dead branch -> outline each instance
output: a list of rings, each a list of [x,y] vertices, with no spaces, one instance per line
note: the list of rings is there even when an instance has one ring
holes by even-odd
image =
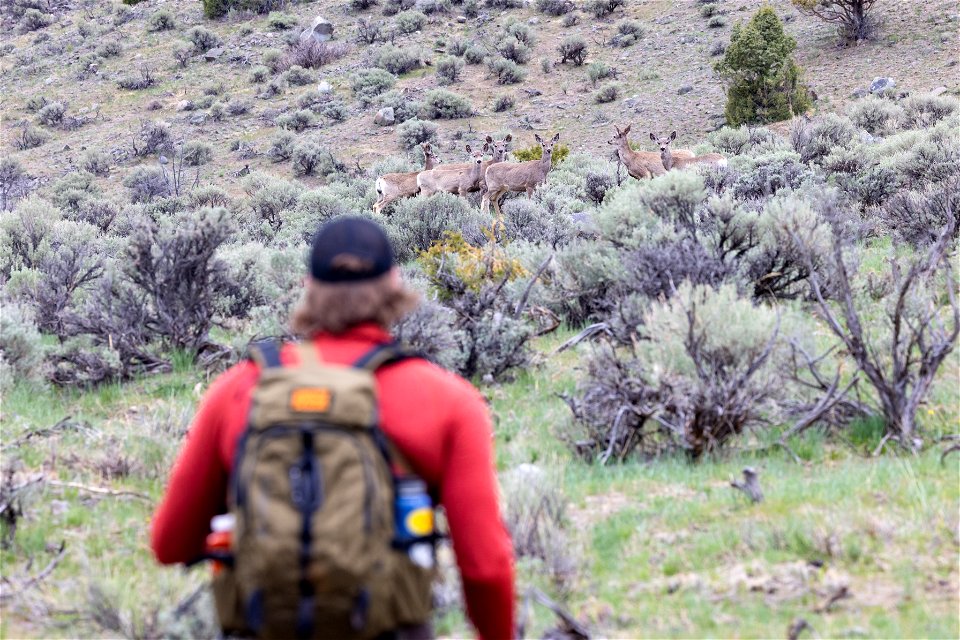
[[[830,594],[823,603],[814,610],[817,613],[825,613],[831,610],[835,603],[842,599],[851,597],[851,594],[847,585],[842,585]]]
[[[590,324],[579,333],[562,344],[554,351],[554,355],[560,353],[578,344],[582,341],[601,333],[611,334],[609,324],[605,322]]]
[[[525,289],[523,294],[515,307],[514,316],[515,318],[519,318],[525,307],[530,293],[535,283],[539,278],[553,259],[554,255],[552,252],[544,261],[537,270]]]
[[[529,611],[531,602],[535,601],[551,610],[561,621],[565,628],[562,629],[564,636],[570,640],[590,640],[590,631],[580,623],[568,612],[539,589],[535,587],[529,587],[526,592],[524,599],[524,610]],[[526,617],[524,615],[518,637],[522,640],[524,636]]]
[[[74,489],[99,495],[116,496],[128,496],[152,502],[153,498],[145,494],[129,490],[119,489],[113,489],[102,487],[80,484],[82,483],[60,481],[56,480],[45,480],[46,484],[53,487],[67,489]]]
[[[31,588],[49,576],[66,554],[66,548],[65,541],[61,541],[57,554],[40,572],[24,581],[14,584],[13,581],[6,581],[11,585],[12,589],[0,591],[0,600],[6,600],[10,598],[15,594],[19,594]]]
[[[758,472],[751,467],[746,467],[742,470],[744,481],[740,482],[732,479],[729,486],[741,491],[748,496],[753,503],[758,503],[763,501],[764,497],[758,479]]]
[[[21,446],[33,438],[44,438],[49,437],[59,432],[76,431],[91,433],[95,432],[90,427],[81,422],[74,421],[72,416],[67,416],[51,427],[36,429],[30,431],[13,441],[2,446],[1,450],[15,449]]]
[[[947,456],[952,452],[960,452],[960,443],[956,443],[945,449],[941,455],[940,460],[940,464],[944,466]]]

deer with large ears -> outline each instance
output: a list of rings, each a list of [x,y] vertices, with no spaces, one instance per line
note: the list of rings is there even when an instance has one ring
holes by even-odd
[[[501,162],[505,159],[509,149],[512,138],[512,134],[507,134],[501,141],[495,141],[489,134],[485,140],[486,144],[492,149],[492,159],[483,161],[481,165],[481,170],[479,180],[467,189],[468,192],[483,191],[485,187],[485,174],[487,169],[492,165]],[[472,169],[472,162],[470,163],[456,163],[444,165],[437,167],[437,171],[448,171],[455,170],[459,171]]]
[[[462,163],[467,168],[448,170],[435,169],[419,173],[415,179],[420,190],[420,194],[429,196],[441,191],[458,195],[464,195],[477,185],[482,177],[483,157],[490,147],[486,142],[481,149],[473,150],[470,145],[466,145],[465,150],[472,155],[472,163]]]
[[[632,124],[621,131],[619,127],[615,127],[616,135],[607,143],[616,146],[618,157],[631,176],[637,179],[651,178],[666,173],[659,153],[653,152],[634,151],[630,147],[628,137]],[[673,151],[674,157],[694,157],[693,152],[683,149],[677,149]]]
[[[542,151],[541,159],[515,163],[503,162],[489,166],[485,174],[486,188],[482,195],[481,212],[488,214],[491,201],[498,217],[502,217],[499,201],[506,193],[512,191],[516,192],[525,191],[528,197],[531,197],[536,187],[543,183],[552,166],[552,149],[559,139],[559,132],[546,144],[536,133],[535,140],[540,144]]]
[[[723,155],[716,153],[710,153],[690,158],[677,156],[670,148],[670,144],[677,138],[677,132],[673,131],[668,138],[659,138],[654,133],[650,133],[650,139],[656,143],[660,149],[660,156],[663,168],[667,171],[675,168],[680,169],[692,166],[708,166],[727,167],[727,160]]]
[[[380,213],[391,203],[399,199],[415,196],[419,189],[417,182],[417,177],[420,172],[386,173],[378,178],[375,183],[378,198],[373,207],[374,213]],[[428,142],[421,145],[425,157],[424,170],[432,170],[440,161]]]

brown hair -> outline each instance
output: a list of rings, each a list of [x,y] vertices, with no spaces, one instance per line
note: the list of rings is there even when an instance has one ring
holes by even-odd
[[[291,314],[290,327],[295,334],[305,337],[320,332],[341,333],[353,326],[366,322],[374,322],[387,329],[416,307],[419,302],[419,295],[405,287],[396,275],[391,271],[373,279],[356,282],[328,283],[307,278],[303,295]]]

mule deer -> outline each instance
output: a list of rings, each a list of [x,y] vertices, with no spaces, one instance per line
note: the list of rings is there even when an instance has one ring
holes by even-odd
[[[377,179],[375,184],[378,198],[373,207],[374,213],[381,213],[385,207],[396,200],[413,196],[417,194],[419,188],[417,184],[417,176],[420,172],[386,173]],[[421,145],[425,155],[424,170],[432,170],[440,161],[428,142]]]
[[[483,162],[483,157],[489,148],[489,144],[485,143],[482,149],[474,151],[469,144],[465,148],[472,156],[473,162],[460,164],[468,168],[436,169],[420,172],[416,178],[416,182],[422,195],[428,196],[441,191],[458,195],[465,195],[473,187],[478,184],[482,174]]]
[[[468,188],[466,192],[485,191],[485,175],[487,168],[492,165],[504,161],[509,150],[509,146],[512,140],[512,135],[508,134],[500,141],[495,141],[491,136],[487,136],[485,140],[486,144],[492,149],[492,159],[483,161],[481,167],[480,176],[477,182]],[[472,168],[472,163],[453,163],[436,168],[440,171],[461,170],[468,170]]]
[[[658,138],[654,133],[650,133],[650,139],[656,143],[660,149],[660,156],[663,168],[668,171],[674,168],[681,169],[691,166],[708,166],[727,167],[727,159],[722,155],[718,153],[710,153],[699,156],[689,157],[680,157],[671,152],[670,145],[677,137],[677,132],[673,131],[668,138],[664,139]]]
[[[558,132],[549,143],[545,143],[539,136],[535,134],[536,141],[540,144],[542,151],[541,159],[515,163],[508,163],[504,162],[492,165],[487,170],[485,175],[486,187],[482,197],[480,210],[489,215],[489,207],[492,202],[498,218],[502,217],[499,201],[508,191],[525,191],[528,197],[531,197],[536,187],[545,181],[546,177],[552,166],[552,150],[559,138]]]
[[[619,160],[624,165],[631,176],[637,179],[651,178],[655,176],[664,174],[665,170],[659,153],[653,152],[634,151],[630,147],[628,137],[632,124],[621,130],[615,126],[616,134],[608,143],[616,146]],[[694,157],[693,152],[685,149],[677,149],[673,151],[674,157]]]

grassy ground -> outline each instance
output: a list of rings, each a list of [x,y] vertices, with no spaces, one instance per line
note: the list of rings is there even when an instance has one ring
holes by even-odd
[[[958,637],[959,486],[957,456],[941,467],[936,449],[914,457],[894,454],[869,458],[879,433],[868,424],[855,430],[847,443],[828,442],[816,434],[792,443],[804,462],[797,465],[779,452],[730,454],[694,466],[681,459],[604,468],[577,463],[555,436],[569,413],[557,394],[573,390],[576,363],[588,348],[548,356],[568,333],[539,340],[544,365],[522,373],[513,383],[484,389],[495,413],[499,470],[505,478],[521,463],[536,463],[567,499],[561,554],[572,561],[574,570],[556,578],[542,559],[519,560],[518,590],[538,585],[603,637],[780,637],[795,619],[804,618],[820,637]],[[88,393],[68,393],[15,387],[4,397],[2,434],[4,466],[22,479],[41,473],[54,480],[140,494],[105,496],[62,485],[39,485],[23,500],[24,514],[10,545],[1,554],[4,578],[17,584],[42,572],[64,543],[65,555],[46,578],[20,592],[4,590],[0,635],[7,637],[198,636],[207,627],[206,599],[184,602],[203,585],[207,569],[182,570],[156,567],[147,548],[147,522],[207,376],[181,359],[174,372]],[[759,470],[766,501],[753,506],[727,485],[747,463]],[[460,638],[470,632],[461,614],[451,610],[438,617],[438,632]],[[555,623],[552,614],[534,604],[528,634],[537,636]],[[68,415],[80,426],[26,437]],[[955,386],[950,420],[957,425]],[[944,381],[956,380],[956,359]]]

